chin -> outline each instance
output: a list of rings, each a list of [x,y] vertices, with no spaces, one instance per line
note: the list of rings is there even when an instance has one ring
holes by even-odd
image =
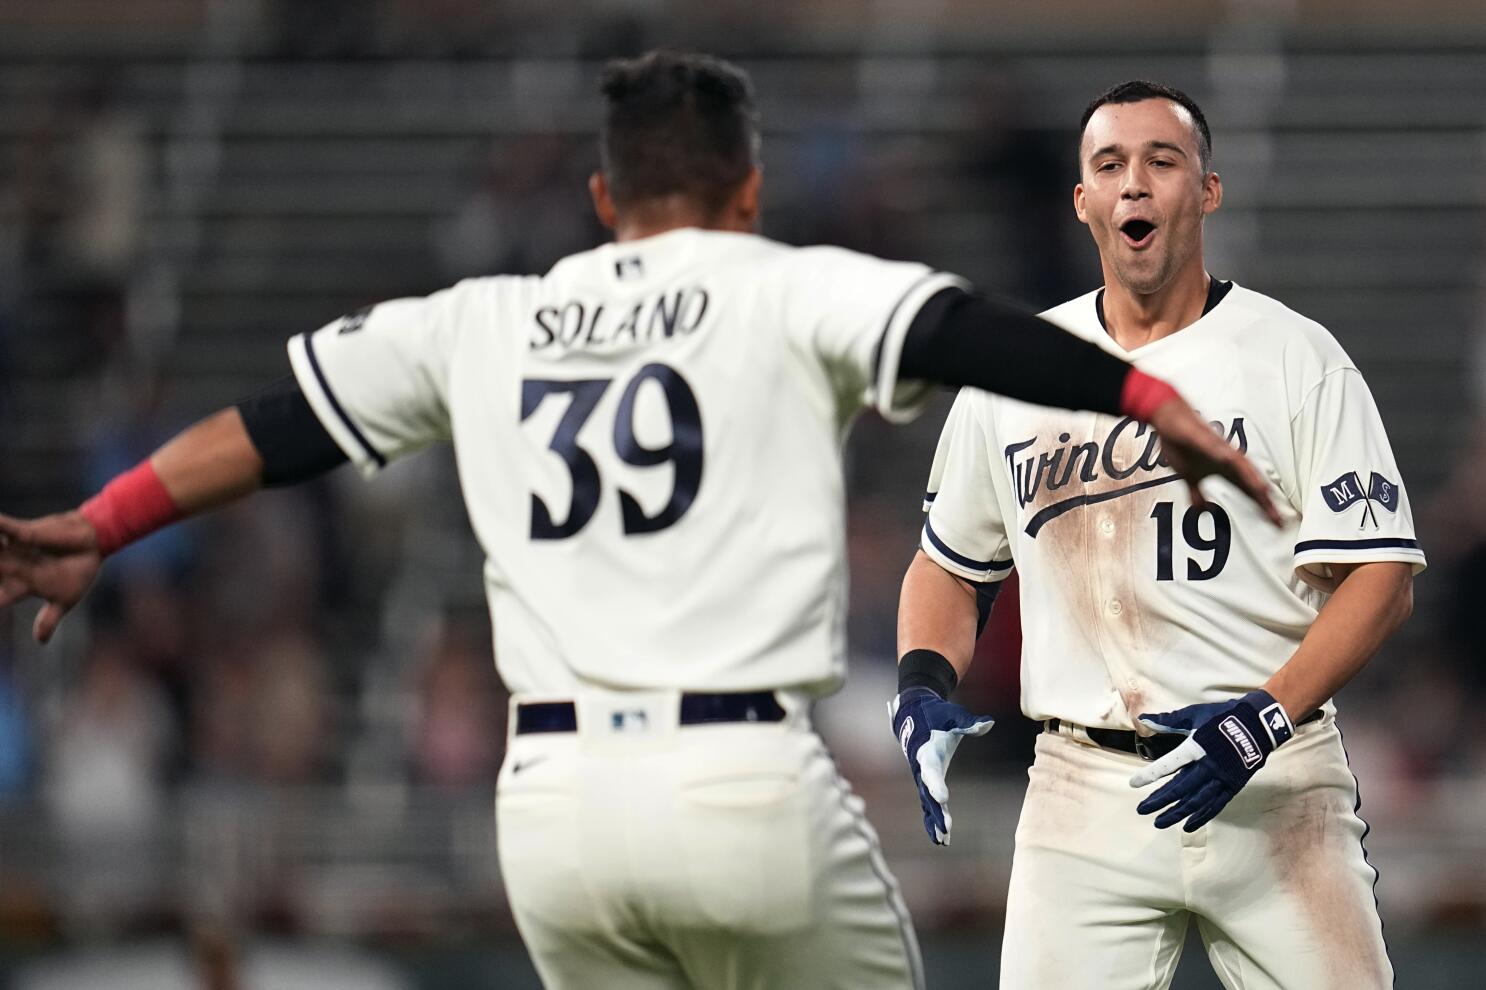
[[[1132,293],[1139,295],[1150,295],[1159,291],[1170,282],[1170,273],[1164,270],[1150,271],[1132,271],[1128,269],[1117,269],[1117,273],[1123,286]]]

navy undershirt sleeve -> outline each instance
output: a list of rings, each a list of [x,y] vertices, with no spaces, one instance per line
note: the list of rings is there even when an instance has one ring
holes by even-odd
[[[1035,404],[1121,415],[1121,395],[1131,366],[1114,355],[1014,305],[956,288],[946,288],[929,299],[920,309],[905,336],[897,377],[930,381],[952,386],[971,386]]]
[[[262,482],[267,487],[293,484],[314,478],[346,462],[348,458],[327,432],[310,406],[295,378],[290,374],[236,404],[250,438],[264,463]]]

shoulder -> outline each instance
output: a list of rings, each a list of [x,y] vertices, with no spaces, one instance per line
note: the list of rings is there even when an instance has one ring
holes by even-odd
[[[1248,345],[1283,356],[1285,369],[1289,372],[1300,372],[1314,378],[1342,369],[1356,370],[1356,366],[1340,343],[1326,326],[1297,312],[1274,298],[1235,284],[1224,304],[1225,318],[1239,325]]]
[[[1040,316],[1068,331],[1084,337],[1103,336],[1096,307],[1096,300],[1100,290],[1096,289],[1041,312]]]

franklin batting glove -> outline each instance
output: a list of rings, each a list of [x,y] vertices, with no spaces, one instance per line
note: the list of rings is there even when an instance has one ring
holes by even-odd
[[[948,811],[947,768],[958,745],[965,736],[981,736],[991,729],[994,720],[989,716],[976,715],[961,706],[948,701],[927,687],[912,687],[900,692],[889,705],[893,727],[916,783],[923,812],[926,832],[936,845],[949,845],[952,819]]]
[[[1214,818],[1264,764],[1271,752],[1294,735],[1294,725],[1286,711],[1268,692],[1259,689],[1231,702],[1192,705],[1171,712],[1140,716],[1141,723],[1159,733],[1187,735],[1178,747],[1133,775],[1129,784],[1137,789],[1176,772],[1176,776],[1142,801],[1136,809],[1143,816],[1163,810],[1154,823],[1157,828],[1167,828],[1185,819],[1184,830],[1191,833]]]

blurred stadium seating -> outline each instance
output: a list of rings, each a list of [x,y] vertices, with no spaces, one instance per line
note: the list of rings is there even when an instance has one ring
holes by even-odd
[[[1228,199],[1209,227],[1210,267],[1329,325],[1370,379],[1397,450],[1431,559],[1414,621],[1341,699],[1342,723],[1358,769],[1383,908],[1404,986],[1477,986],[1486,913],[1486,673],[1479,602],[1486,591],[1486,428],[1486,370],[1486,10],[1434,0],[1397,12],[1380,2],[1150,3],[1133,10],[1078,0],[989,11],[963,0],[779,4],[380,2],[11,0],[0,7],[0,511],[24,516],[72,504],[183,424],[287,372],[282,341],[367,303],[494,271],[536,271],[603,236],[589,215],[584,180],[593,167],[594,81],[601,59],[663,42],[720,50],[753,71],[766,126],[767,233],[792,242],[824,241],[930,262],[1031,302],[1050,304],[1096,284],[1094,253],[1069,209],[1075,121],[1090,95],[1125,77],[1157,78],[1188,89],[1207,108]],[[218,944],[242,973],[272,970],[277,947],[333,937],[359,947],[360,986],[528,986],[493,858],[491,786],[504,734],[504,697],[491,669],[478,566],[450,458],[435,452],[367,486],[347,475],[254,500],[121,554],[89,606],[45,652],[28,642],[29,612],[0,620],[0,983],[27,989],[93,985],[101,951],[133,952],[147,986],[214,984]],[[819,712],[844,768],[866,798],[929,946],[938,986],[983,985],[993,965],[1030,726],[1019,723],[1006,658],[987,657],[967,688],[1003,722],[955,763],[956,846],[931,849],[880,711],[891,680],[893,609],[941,408],[907,431],[861,422],[852,442],[853,682]],[[1212,986],[1186,966],[1183,986]]]

